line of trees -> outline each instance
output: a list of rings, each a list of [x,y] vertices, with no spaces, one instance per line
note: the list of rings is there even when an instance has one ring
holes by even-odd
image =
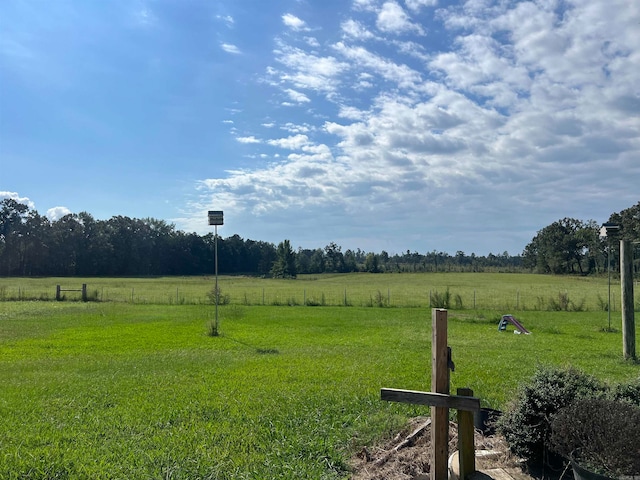
[[[118,216],[105,220],[96,220],[89,213],[69,214],[53,222],[27,206],[12,199],[0,200],[0,276],[114,276],[207,275],[214,271],[214,235],[210,233],[203,236],[177,230],[165,221],[150,218],[140,219]],[[454,255],[435,250],[424,254],[408,251],[398,254],[366,252],[359,249],[342,251],[341,247],[333,242],[323,248],[294,250],[287,239],[277,245],[267,242],[244,239],[237,235],[218,240],[219,273],[226,274],[272,275],[276,277],[293,277],[302,273],[391,272],[491,271],[536,271],[542,273],[595,273],[606,269],[604,262],[607,244],[598,235],[599,225],[592,221],[585,222],[565,218],[539,231],[522,255],[512,256],[507,253],[478,256],[459,251]],[[623,225],[620,234],[640,241],[640,202],[635,206],[613,215],[608,220]],[[616,257],[612,256],[612,266]]]
[[[539,231],[529,244],[525,248],[523,254],[523,265],[527,268],[539,273],[566,274],[592,274],[607,271],[607,265],[614,271],[619,270],[619,240],[624,239],[633,242],[640,242],[640,202],[637,204],[610,216],[607,222],[620,226],[619,230],[611,232],[606,238],[600,236],[601,225],[593,220],[583,221],[572,218],[565,218],[557,221]],[[633,267],[635,273],[640,272],[640,258],[635,258]]]

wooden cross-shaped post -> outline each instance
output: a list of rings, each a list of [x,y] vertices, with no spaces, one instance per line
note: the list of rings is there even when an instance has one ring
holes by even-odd
[[[458,409],[458,442],[460,465],[460,476],[462,480],[475,471],[475,457],[473,437],[473,411],[480,411],[480,400],[473,397],[473,392],[469,389],[458,389],[458,395],[450,395],[450,369],[453,370],[453,364],[447,342],[447,310],[439,309],[432,309],[432,392],[424,392],[381,388],[381,399],[383,400],[431,406],[432,453],[431,480],[447,480],[448,473],[449,408]]]

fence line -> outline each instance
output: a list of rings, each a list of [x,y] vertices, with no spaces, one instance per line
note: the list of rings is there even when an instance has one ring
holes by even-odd
[[[293,289],[289,286],[285,288],[230,288],[227,293],[221,288],[220,303],[253,306],[261,305],[387,307],[429,308],[433,307],[460,310],[490,310],[513,311],[538,310],[575,311],[607,311],[607,294],[589,296],[578,289],[568,290],[546,289],[542,292],[525,292],[520,289],[509,291],[493,291],[460,289],[459,294],[455,289],[426,287],[409,292],[400,288],[393,288],[366,290],[359,288],[352,291],[345,287],[329,288],[306,288]],[[206,292],[198,292],[193,288],[172,287],[162,291],[156,287],[146,290],[141,287],[114,287],[102,286],[89,294],[85,293],[90,301],[142,304],[190,305],[211,304],[213,296]],[[55,300],[56,295],[37,287],[12,286],[0,286],[0,301]],[[619,311],[619,291],[612,295],[611,311]],[[82,295],[67,295],[66,301],[82,301]],[[636,309],[640,308],[640,299],[636,290]]]

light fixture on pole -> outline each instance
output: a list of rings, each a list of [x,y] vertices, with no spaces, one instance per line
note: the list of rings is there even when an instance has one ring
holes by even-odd
[[[218,236],[217,231],[217,225],[223,225],[223,211],[208,211],[208,224],[215,226],[214,243],[214,252],[215,274],[215,288],[214,292],[215,298],[215,320],[213,333],[214,337],[218,335],[218,311],[219,299],[218,276],[218,263],[217,240]]]
[[[607,238],[607,261],[608,283],[608,302],[607,306],[608,316],[608,331],[611,331],[611,283],[610,260],[610,250],[611,248],[610,235],[620,229],[620,225],[613,223],[608,222],[603,224],[600,230],[600,238]]]

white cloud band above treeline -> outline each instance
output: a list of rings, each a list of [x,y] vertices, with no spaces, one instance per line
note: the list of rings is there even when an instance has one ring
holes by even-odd
[[[258,169],[230,171],[227,177],[201,181],[201,199],[194,207],[217,203],[250,215],[309,209],[329,205],[338,206],[345,218],[357,214],[371,222],[382,212],[401,211],[403,215],[422,219],[437,205],[448,206],[453,221],[483,221],[477,212],[498,213],[501,197],[505,217],[514,219],[528,209],[535,215],[554,212],[562,205],[567,214],[599,209],[597,204],[617,189],[638,194],[631,186],[640,184],[640,27],[640,3],[627,1],[521,2],[514,4],[478,2],[437,10],[435,16],[453,37],[448,49],[428,52],[428,59],[422,63],[426,49],[388,54],[392,41],[382,34],[392,32],[412,33],[419,43],[424,31],[411,26],[420,24],[410,15],[426,11],[434,2],[423,0],[406,1],[407,11],[394,1],[379,6],[362,0],[355,3],[354,18],[342,21],[343,36],[319,50],[279,40],[268,76],[271,86],[281,90],[283,97],[312,108],[318,95],[335,107],[333,116],[307,115],[306,122],[315,122],[315,132],[296,138],[260,138],[258,133],[238,138],[238,142],[255,145],[256,151],[272,155],[273,147],[289,151],[286,157]],[[284,22],[290,27],[296,24],[292,17]],[[629,194],[629,206],[638,199]],[[418,43],[405,42],[407,49]]]

